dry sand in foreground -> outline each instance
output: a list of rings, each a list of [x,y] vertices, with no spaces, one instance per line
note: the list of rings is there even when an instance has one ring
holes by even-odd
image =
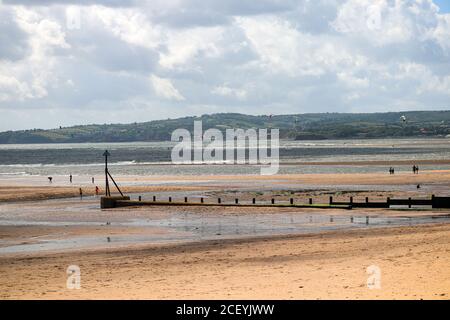
[[[103,251],[17,257],[0,257],[0,294],[3,299],[15,298],[74,299],[86,298],[129,299],[204,299],[385,299],[450,299],[450,225],[421,226],[333,232],[315,235],[243,240],[217,241],[180,245],[141,247]],[[81,267],[81,290],[66,290],[66,267],[75,263]],[[366,267],[377,264],[381,269],[381,289],[368,289]]]

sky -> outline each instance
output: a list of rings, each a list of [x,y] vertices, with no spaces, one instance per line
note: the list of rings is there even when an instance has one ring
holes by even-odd
[[[0,0],[0,131],[65,126],[96,123],[129,123],[223,112],[237,112],[249,114],[285,114],[319,112],[371,112],[450,109],[450,0],[282,0],[148,0],[78,0]]]
[[[450,11],[450,1],[448,0],[435,0],[434,3],[440,8],[440,12],[443,13],[449,13]]]

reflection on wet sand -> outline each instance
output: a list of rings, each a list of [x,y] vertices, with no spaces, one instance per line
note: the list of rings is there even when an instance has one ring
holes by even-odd
[[[77,199],[62,199],[22,203],[11,203],[0,206],[0,228],[5,235],[6,229],[23,228],[16,236],[4,237],[0,240],[0,255],[5,254],[109,248],[147,244],[158,244],[177,243],[219,239],[231,239],[298,234],[313,234],[325,231],[394,226],[408,226],[424,224],[450,222],[450,216],[441,213],[432,215],[426,212],[418,216],[396,215],[385,216],[381,211],[372,210],[368,212],[361,210],[354,210],[350,212],[313,210],[309,209],[243,208],[224,209],[220,208],[198,208],[192,207],[170,208],[161,207],[103,211],[99,209],[97,199],[92,198],[84,201]],[[38,234],[44,227],[48,234]]]

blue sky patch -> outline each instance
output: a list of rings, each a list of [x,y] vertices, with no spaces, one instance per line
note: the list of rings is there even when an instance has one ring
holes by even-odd
[[[434,0],[434,3],[440,7],[440,13],[450,13],[450,0]]]

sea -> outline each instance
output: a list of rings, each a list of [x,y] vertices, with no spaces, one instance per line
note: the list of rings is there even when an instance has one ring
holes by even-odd
[[[0,179],[4,176],[54,176],[71,174],[76,175],[100,175],[104,170],[104,151],[109,150],[109,170],[116,175],[136,175],[140,176],[159,175],[203,175],[226,174],[260,174],[260,165],[216,164],[192,164],[174,165],[171,160],[171,153],[176,142],[124,142],[119,143],[80,143],[58,144],[0,144]],[[407,160],[413,162],[419,160],[450,160],[450,139],[444,138],[386,139],[300,141],[280,140],[279,156],[281,164],[279,170],[279,174],[373,172],[383,172],[388,170],[387,165],[354,165],[326,164],[330,162],[387,161]],[[436,170],[450,169],[450,165],[436,164],[421,165],[421,169]],[[411,171],[410,165],[398,165],[395,171]]]

